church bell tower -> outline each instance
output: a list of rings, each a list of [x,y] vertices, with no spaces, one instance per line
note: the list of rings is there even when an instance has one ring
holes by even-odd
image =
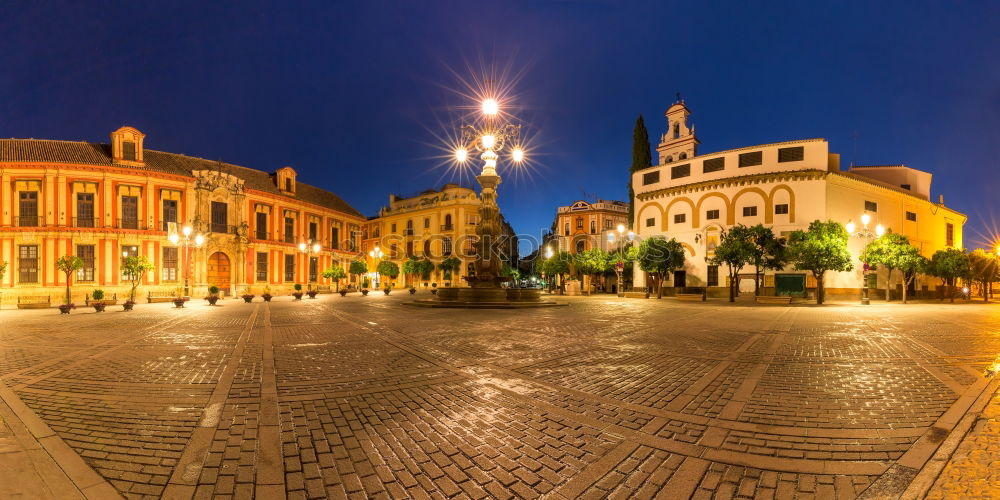
[[[667,109],[665,114],[668,122],[667,132],[661,136],[661,140],[657,148],[660,165],[681,161],[696,156],[699,142],[696,136],[694,127],[688,123],[690,112],[678,92],[676,101]]]

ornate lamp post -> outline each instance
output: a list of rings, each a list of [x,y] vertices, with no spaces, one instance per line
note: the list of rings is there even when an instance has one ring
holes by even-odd
[[[375,281],[378,285],[378,288],[382,286],[380,278],[380,274],[378,271],[378,267],[382,258],[384,255],[383,251],[376,245],[374,249],[369,252],[369,256],[373,259],[375,272],[374,270]],[[376,287],[372,287],[376,289]]]
[[[190,297],[189,286],[190,264],[190,246],[193,244],[196,248],[200,248],[204,242],[204,236],[199,232],[191,239],[192,227],[185,225],[182,229],[183,239],[176,233],[170,234],[168,238],[170,242],[176,246],[181,245],[184,250],[184,261],[185,265],[184,276],[184,295]]]
[[[553,292],[553,288],[555,277],[553,276],[548,276],[547,286],[549,295]],[[551,246],[546,246],[545,255],[546,259],[551,259],[553,255],[553,251]]]
[[[467,278],[473,287],[482,288],[499,288],[502,281],[500,274],[500,261],[498,249],[500,242],[500,222],[499,211],[496,201],[496,189],[502,180],[496,170],[499,153],[506,149],[511,149],[511,158],[516,164],[524,160],[524,152],[518,144],[520,132],[520,125],[508,123],[499,116],[499,104],[495,98],[487,98],[482,103],[482,119],[472,125],[464,125],[461,130],[461,145],[455,150],[455,159],[460,163],[467,162],[470,151],[481,152],[480,158],[485,163],[477,180],[481,187],[480,223],[476,229],[477,236],[476,249],[478,258],[475,263],[476,277]]]
[[[617,276],[617,297],[624,297],[623,284],[623,273],[624,269],[626,241],[625,236],[625,228],[623,224],[618,224],[617,228],[617,241],[619,242],[618,251],[618,260],[615,264],[614,268]],[[614,244],[616,241],[615,231],[609,231],[608,236],[609,243]],[[634,232],[630,231],[627,234],[627,240],[630,245],[634,239]]]
[[[848,233],[865,241],[865,250],[874,238],[880,237],[884,234],[885,229],[881,224],[877,224],[874,231],[868,228],[871,218],[868,213],[863,213],[860,218],[863,227],[855,232],[856,226],[853,221],[849,220],[845,227]],[[862,294],[861,304],[866,305],[870,305],[868,279],[870,268],[868,262],[864,262],[863,272],[864,282],[862,289],[863,295]]]
[[[298,244],[299,251],[307,254],[307,291],[311,291],[313,276],[311,270],[313,256],[318,256],[321,250],[321,245],[310,239],[311,245],[304,242]],[[317,269],[318,267],[318,260],[317,262]],[[313,295],[311,298],[315,298]]]

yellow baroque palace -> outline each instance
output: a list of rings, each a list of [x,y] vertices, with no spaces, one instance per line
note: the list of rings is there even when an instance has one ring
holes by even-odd
[[[4,307],[14,307],[23,297],[51,297],[52,305],[59,303],[67,277],[56,269],[56,260],[63,255],[79,255],[85,266],[73,276],[74,301],[78,303],[96,288],[121,298],[129,288],[119,269],[124,255],[145,255],[155,268],[144,276],[140,291],[142,298],[180,293],[187,276],[194,297],[213,284],[230,294],[261,293],[266,285],[274,295],[286,292],[295,284],[331,285],[331,281],[322,277],[322,270],[335,263],[347,267],[348,261],[359,257],[366,218],[335,194],[297,181],[295,170],[287,166],[270,173],[245,167],[143,148],[144,134],[132,127],[123,127],[111,133],[111,144],[31,139],[0,139],[0,264],[7,263],[7,270],[0,282],[0,298]],[[183,245],[183,226],[192,227],[191,239],[200,234],[205,239],[201,247]],[[181,242],[175,246],[168,236],[177,232]],[[319,253],[309,252],[315,243],[320,245]],[[299,250],[304,242],[308,251]]]

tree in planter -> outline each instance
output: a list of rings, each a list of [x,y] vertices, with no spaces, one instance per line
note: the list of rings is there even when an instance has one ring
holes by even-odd
[[[339,292],[339,286],[340,280],[346,277],[346,273],[343,268],[343,267],[338,264],[334,264],[330,267],[323,271],[322,276],[325,278],[334,280],[335,286],[335,291]]]
[[[368,272],[368,270],[366,262],[359,260],[355,260],[350,263],[349,268],[349,272],[354,278],[355,283],[359,285],[358,281],[358,277]]]
[[[836,222],[815,220],[811,223],[806,231],[793,231],[788,239],[787,254],[790,261],[794,262],[795,269],[800,270],[810,271],[817,282],[817,304],[823,304],[825,293],[823,279],[826,271],[851,271],[853,267],[847,247],[849,236],[844,226]]]
[[[66,286],[65,305],[69,305],[72,303],[71,296],[71,291],[72,275],[77,271],[83,267],[84,263],[80,257],[71,255],[66,255],[57,260],[56,265],[57,269],[66,275]],[[2,279],[3,272],[0,272],[0,279]],[[4,270],[6,265],[4,262]]]
[[[145,256],[139,255],[125,257],[122,263],[121,271],[127,280],[131,285],[128,302],[134,302],[135,293],[145,273],[152,271],[154,267]]]
[[[643,241],[639,246],[637,252],[637,259],[640,269],[648,274],[653,279],[657,292],[657,299],[662,298],[662,282],[664,277],[683,266],[685,260],[683,246],[675,239],[667,240],[661,236],[654,236]]]
[[[754,241],[756,236],[754,229],[741,224],[737,224],[722,233],[720,242],[715,249],[711,262],[715,265],[720,265],[724,264],[728,266],[729,282],[729,301],[734,303],[738,288],[738,276],[743,267],[752,262],[757,252],[757,246]],[[766,264],[766,253],[762,253],[760,263]]]
[[[583,276],[590,279],[591,283],[586,284],[584,287],[590,296],[591,285],[598,276],[610,271],[610,256],[607,252],[599,248],[594,248],[580,252],[575,255],[574,262],[576,269]]]
[[[771,270],[778,271],[783,270],[787,262],[786,247],[785,241],[781,238],[776,237],[771,228],[759,224],[748,229],[753,247],[748,264],[755,267],[755,297],[760,295],[761,276],[764,271]]]
[[[395,281],[399,274],[400,270],[398,264],[386,260],[379,263],[376,269],[380,276],[384,276],[390,279],[390,283]],[[384,288],[391,288],[390,284],[387,282]]]
[[[903,304],[907,303],[908,288],[919,273],[926,273],[929,265],[928,259],[921,255],[919,250],[911,244],[909,244],[901,248],[896,258],[895,267],[903,273],[902,296]]]
[[[881,266],[887,270],[886,301],[890,302],[891,280],[893,271],[899,269],[899,260],[902,254],[916,248],[909,243],[908,238],[904,235],[889,231],[868,244],[860,257],[861,262],[866,263],[870,266]]]
[[[418,276],[425,282],[429,280],[431,274],[434,270],[436,266],[433,262],[425,258],[418,261],[417,266]]]
[[[928,268],[930,274],[942,280],[942,286],[946,287],[950,296],[950,301],[954,303],[954,288],[956,280],[960,278],[968,278],[970,271],[970,264],[968,255],[964,251],[954,248],[939,250],[932,255]],[[944,297],[942,293],[941,301]]]
[[[984,302],[989,302],[989,289],[991,284],[1000,279],[1000,266],[998,266],[998,260],[996,255],[987,252],[982,249],[977,249],[969,254],[970,268],[970,277],[972,281],[980,285]]]
[[[409,258],[408,260],[403,263],[402,272],[404,274],[408,287],[413,288],[413,282],[417,280],[417,276],[421,273],[422,267],[421,269],[420,259],[414,256]]]
[[[453,256],[449,256],[444,259],[438,264],[438,268],[442,271],[445,281],[451,282],[454,274],[458,273],[461,268],[461,260]]]

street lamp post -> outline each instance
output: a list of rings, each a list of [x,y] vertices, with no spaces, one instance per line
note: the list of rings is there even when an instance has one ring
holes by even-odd
[[[625,228],[623,224],[618,224],[617,228],[618,254],[618,260],[614,267],[617,277],[617,297],[625,297],[623,287],[623,273],[624,269],[626,240],[625,239]],[[615,244],[616,240],[616,236],[614,231],[609,231],[608,236],[609,243]],[[629,244],[634,240],[634,232],[630,231],[627,233]]]
[[[553,289],[555,284],[555,276],[548,276],[549,279],[547,284],[549,294],[553,293]],[[552,258],[553,254],[553,250],[552,250],[551,246],[546,246],[546,250],[545,255],[547,260]]]
[[[850,219],[846,225],[846,229],[848,233],[865,241],[865,251],[873,239],[880,237],[884,234],[885,229],[881,224],[877,224],[874,231],[868,228],[871,218],[868,213],[863,213],[860,218],[863,227],[855,231],[856,225]],[[861,304],[866,305],[870,305],[868,279],[870,268],[868,261],[865,261],[863,270],[864,284],[863,282]]]
[[[377,282],[380,288],[382,285],[380,278],[380,274],[378,271],[378,267],[382,258],[384,255],[383,251],[376,245],[374,249],[369,252],[369,256],[373,259],[375,269],[374,273],[376,284]]]
[[[311,245],[304,242],[298,244],[299,251],[307,254],[307,291],[311,291],[312,287],[313,275],[311,271],[313,255],[318,256],[321,250],[321,245],[318,243],[310,239]],[[315,298],[314,294],[311,298]],[[317,262],[317,269],[318,267],[318,260]]]
[[[190,246],[193,244],[196,248],[200,248],[204,242],[204,237],[200,232],[191,239],[192,227],[185,225],[182,229],[183,239],[176,233],[169,234],[168,240],[176,246],[181,245],[184,250],[184,261],[185,265],[184,276],[184,296],[190,297],[189,285],[190,265]]]

